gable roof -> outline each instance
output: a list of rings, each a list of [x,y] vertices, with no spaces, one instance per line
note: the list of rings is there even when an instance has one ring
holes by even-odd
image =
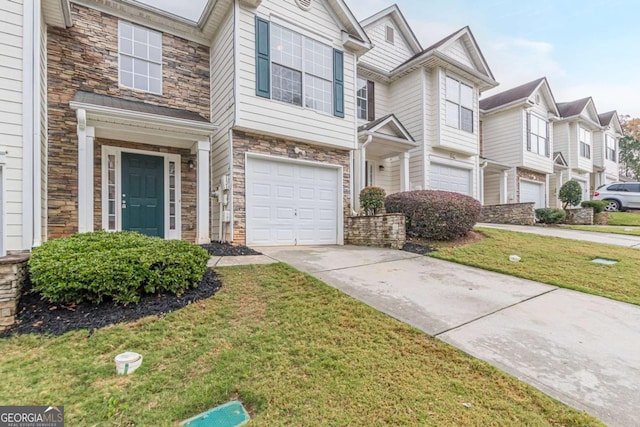
[[[360,23],[363,27],[367,27],[387,16],[391,18],[399,29],[408,44],[415,54],[423,51],[422,46],[397,5],[393,3],[393,5],[361,21]]]
[[[558,110],[561,117],[565,118],[580,115],[584,110],[589,102],[593,100],[590,96],[589,97],[569,102],[557,103]]]
[[[389,125],[395,129],[402,138],[406,140],[412,142],[416,142],[415,141],[409,132],[394,114],[389,114],[376,120],[361,126],[358,129],[359,132],[371,133],[375,133],[380,129],[384,127]]]
[[[480,100],[480,110],[489,110],[509,104],[515,101],[526,99],[532,95],[546,78],[541,78],[513,88],[499,93],[484,99]]]
[[[554,152],[553,158],[555,164],[561,166],[568,167],[568,164],[562,152],[558,151],[556,152]]]
[[[614,110],[609,112],[603,113],[598,115],[600,122],[603,127],[613,126],[614,130],[618,133],[622,135],[624,133],[618,116],[617,111]]]
[[[420,66],[430,60],[435,59],[453,65],[484,83],[481,88],[485,90],[491,88],[498,86],[493,74],[488,65],[470,28],[466,26],[428,47],[391,71],[391,74],[399,74],[412,69],[416,66]],[[472,49],[470,53],[472,61],[477,69],[473,69],[470,67],[457,61],[443,52],[447,47],[458,39],[467,39],[471,45]]]

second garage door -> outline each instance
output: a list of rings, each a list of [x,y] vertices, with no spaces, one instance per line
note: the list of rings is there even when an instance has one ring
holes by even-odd
[[[535,203],[535,209],[544,208],[546,207],[545,186],[543,183],[537,183],[526,181],[520,181],[520,203],[527,203],[531,202]]]
[[[339,169],[292,162],[250,157],[247,161],[246,176],[246,236],[248,245],[297,245],[338,244],[339,191],[341,184]]]
[[[456,192],[468,195],[471,195],[471,171],[467,169],[433,163],[431,163],[430,174],[430,189],[437,190]]]

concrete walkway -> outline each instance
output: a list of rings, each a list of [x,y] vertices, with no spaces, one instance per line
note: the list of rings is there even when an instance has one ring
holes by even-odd
[[[636,236],[599,232],[581,231],[558,227],[528,226],[501,224],[497,224],[479,223],[478,227],[492,228],[554,237],[582,241],[607,244],[631,248],[640,249],[640,236]]]
[[[316,277],[379,310],[420,329],[500,368],[571,406],[588,412],[614,426],[640,425],[640,351],[640,307],[443,261],[400,251],[350,246],[316,247],[256,248],[275,260],[287,263]]]

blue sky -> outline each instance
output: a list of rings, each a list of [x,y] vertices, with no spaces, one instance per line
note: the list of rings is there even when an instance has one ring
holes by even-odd
[[[496,93],[543,76],[547,77],[558,103],[592,96],[600,113],[616,109],[618,113],[640,117],[640,68],[640,4],[637,0],[575,1],[539,0],[533,3],[509,0],[396,0],[424,48],[468,24],[471,28],[500,86],[489,94]],[[196,20],[206,0],[192,0],[188,2],[173,0],[140,0]],[[394,3],[378,0],[345,0],[358,19],[363,19]]]

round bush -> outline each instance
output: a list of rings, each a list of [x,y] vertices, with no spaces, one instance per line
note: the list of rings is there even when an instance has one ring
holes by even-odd
[[[407,218],[407,234],[413,237],[420,237],[433,240],[453,240],[464,236],[472,230],[478,219],[481,211],[481,206],[480,202],[471,197],[458,193],[428,190],[396,193],[388,196],[385,201],[385,208],[388,213],[403,213]]]
[[[595,214],[601,213],[604,212],[608,204],[608,202],[599,200],[591,200],[587,201],[583,201],[581,204],[581,207],[586,208],[593,208]]]
[[[77,303],[85,301],[93,303],[99,303],[105,300],[112,300],[117,303],[125,304],[138,302],[142,294],[159,293],[171,293],[179,295],[190,287],[197,287],[206,270],[206,265],[209,258],[208,252],[196,245],[185,241],[166,240],[146,236],[133,232],[114,232],[97,231],[49,241],[33,250],[29,263],[30,276],[34,289],[45,298],[61,303]]]
[[[541,208],[535,210],[535,214],[537,218],[538,222],[545,224],[561,224],[565,222],[567,214],[565,210],[556,208]]]
[[[580,184],[575,180],[569,180],[560,187],[559,194],[559,199],[564,203],[563,207],[565,210],[569,206],[577,206],[582,200],[582,188]]]
[[[385,190],[379,187],[370,186],[364,188],[360,193],[360,205],[366,215],[375,215],[381,212],[384,206],[385,196],[386,195]]]

